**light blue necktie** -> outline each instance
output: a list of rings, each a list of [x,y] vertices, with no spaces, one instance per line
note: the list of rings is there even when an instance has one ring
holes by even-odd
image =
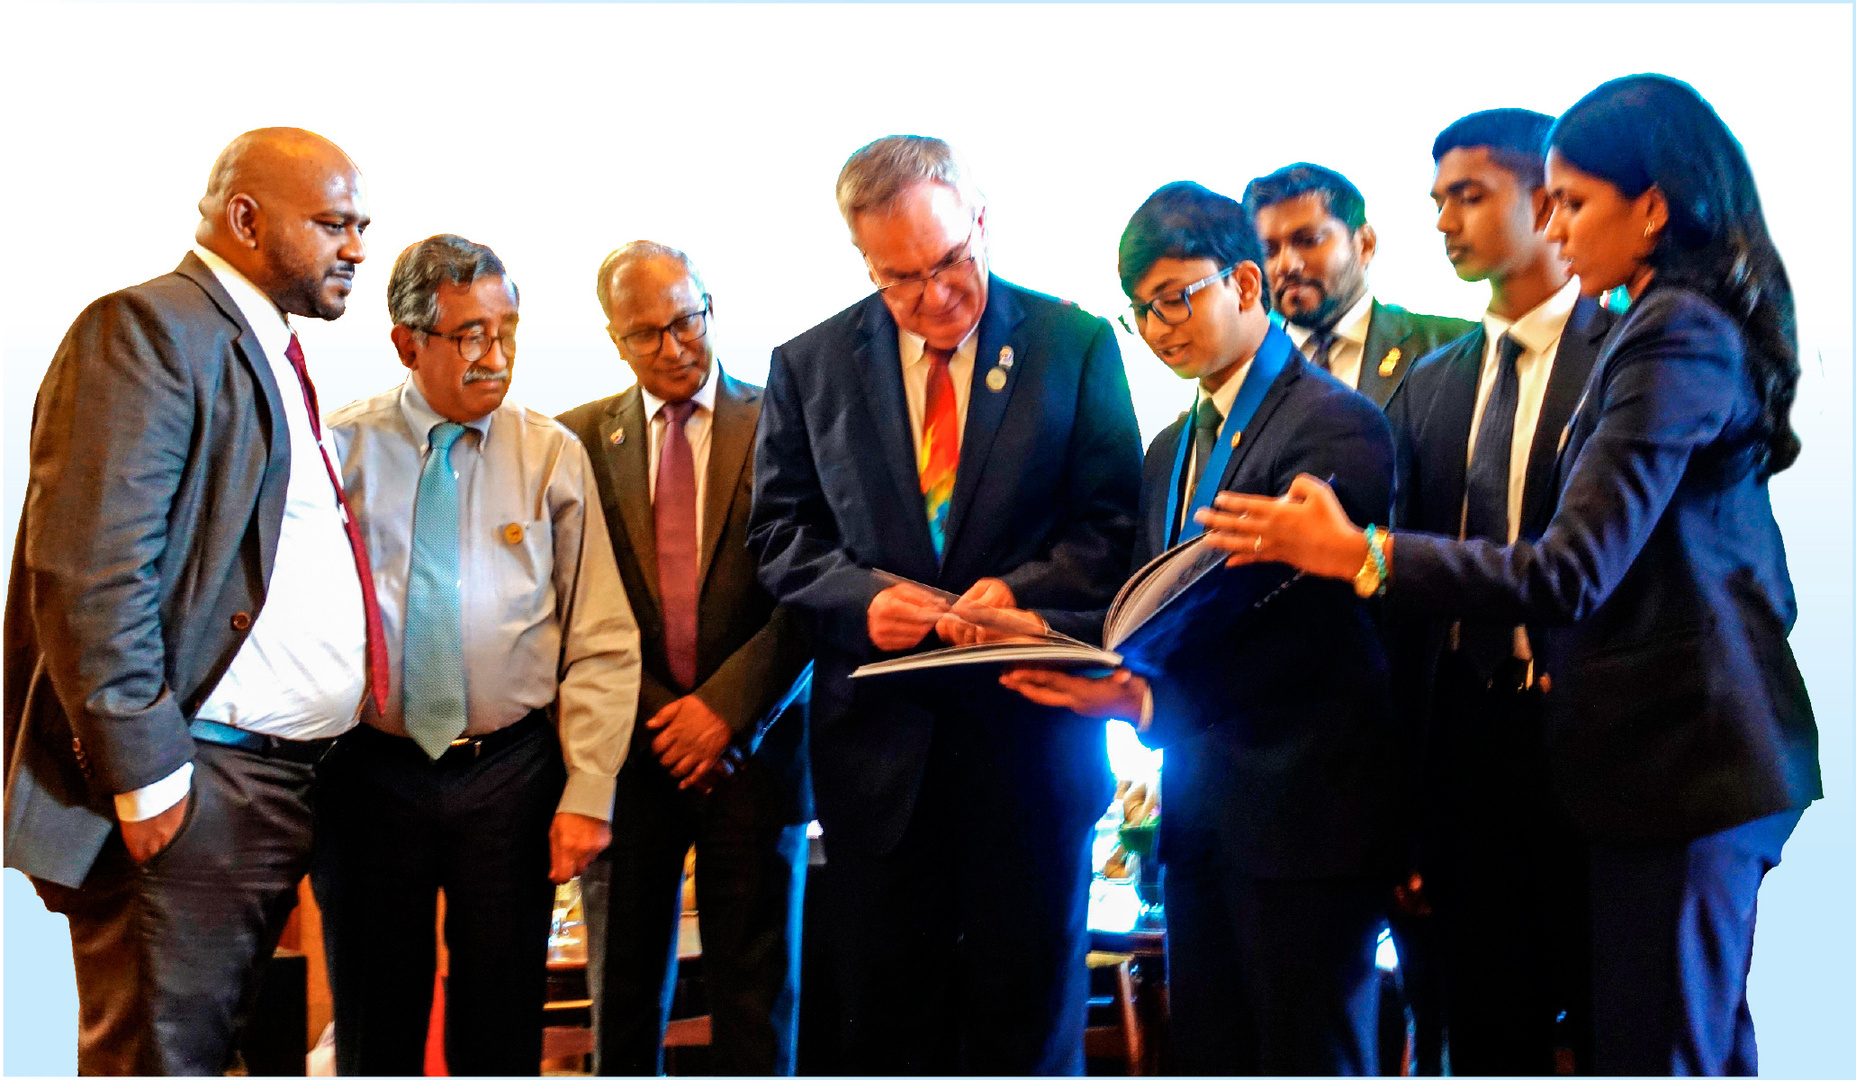
[[[440,757],[467,726],[459,580],[459,502],[457,478],[450,465],[450,450],[466,428],[450,421],[438,423],[430,432],[431,447],[421,471],[415,500],[404,628],[402,707],[406,731],[434,761]]]

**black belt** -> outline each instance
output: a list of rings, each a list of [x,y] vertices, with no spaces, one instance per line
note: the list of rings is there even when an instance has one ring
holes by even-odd
[[[289,739],[259,733],[204,719],[195,719],[189,722],[189,732],[195,739],[238,748],[265,756],[301,763],[314,764],[320,762],[336,741],[334,737],[303,740]]]
[[[550,723],[546,709],[535,709],[517,722],[488,733],[453,740],[445,753],[432,760],[434,765],[445,765],[476,760],[518,742],[534,733],[537,727]],[[410,736],[396,735],[362,723],[347,737],[410,749],[424,759],[429,756]]]

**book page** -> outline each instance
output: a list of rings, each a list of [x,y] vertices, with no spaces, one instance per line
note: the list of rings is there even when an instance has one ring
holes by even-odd
[[[1208,572],[1222,564],[1226,556],[1224,552],[1204,544],[1202,535],[1169,549],[1137,571],[1115,599],[1104,625],[1104,642],[1112,650],[1170,602],[1193,585]]]

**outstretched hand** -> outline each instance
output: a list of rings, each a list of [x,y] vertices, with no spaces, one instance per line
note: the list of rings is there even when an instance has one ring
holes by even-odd
[[[1118,669],[1105,677],[1090,678],[1053,670],[1036,668],[1012,668],[1001,674],[999,682],[1037,704],[1062,708],[1093,718],[1137,721],[1141,716],[1148,689],[1146,680],[1125,669]]]
[[[1368,557],[1365,533],[1351,522],[1330,486],[1309,474],[1300,474],[1280,499],[1221,491],[1215,498],[1213,507],[1199,510],[1194,519],[1206,527],[1206,544],[1232,553],[1226,563],[1230,566],[1264,562],[1284,563],[1314,575],[1351,580]]]

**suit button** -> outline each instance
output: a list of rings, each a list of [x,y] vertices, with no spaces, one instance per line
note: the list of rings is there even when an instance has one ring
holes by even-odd
[[[234,631],[243,632],[249,629],[252,624],[251,616],[246,612],[241,611],[232,615],[230,619],[230,626]]]

